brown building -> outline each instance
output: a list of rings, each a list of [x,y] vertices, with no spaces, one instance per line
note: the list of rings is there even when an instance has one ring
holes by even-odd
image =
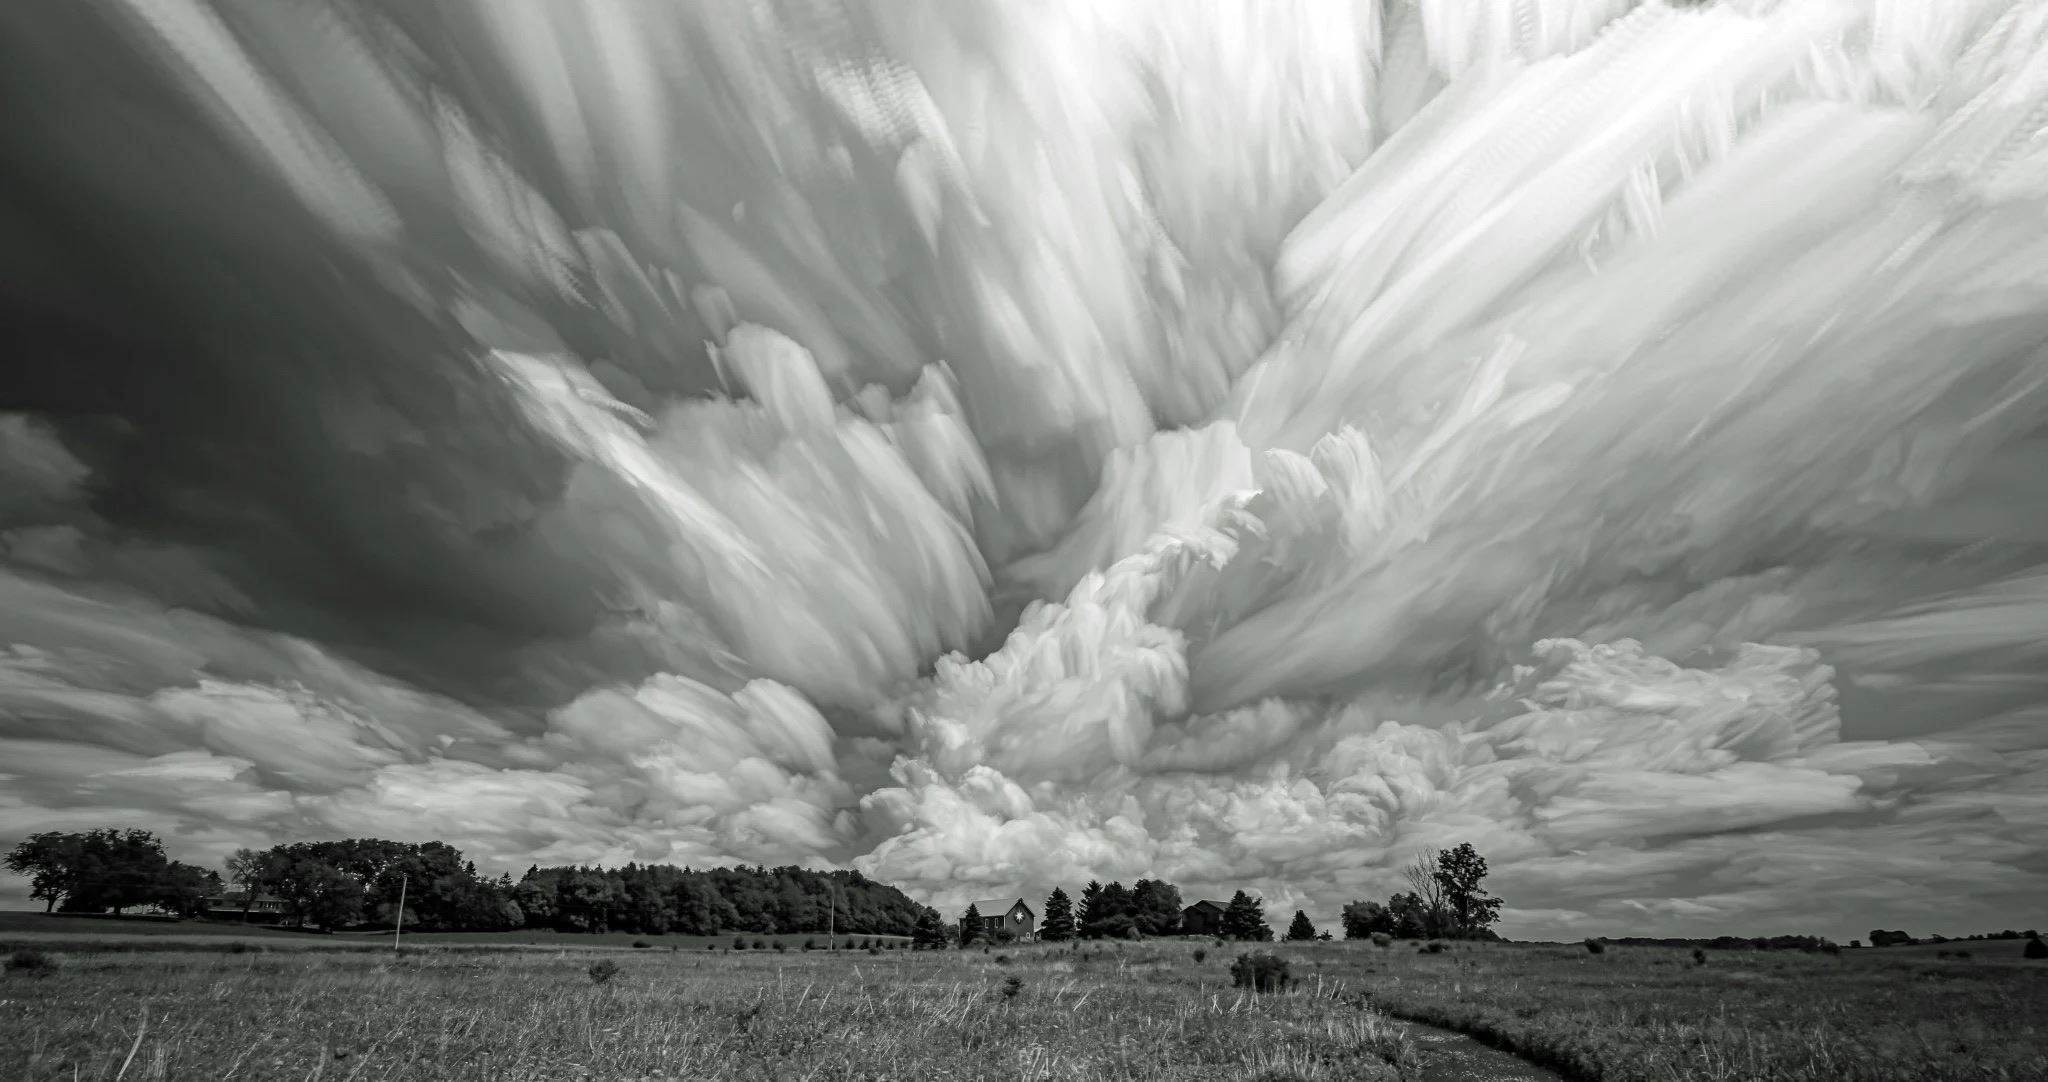
[[[245,900],[247,917],[252,922],[272,923],[283,919],[288,908],[284,900],[265,894],[257,894],[252,901],[245,892],[233,891],[211,897],[206,900],[205,916],[210,919],[221,920],[241,920],[245,912]]]
[[[1020,898],[975,901],[971,904],[981,918],[984,936],[994,939],[999,931],[1006,931],[1019,940],[1035,940],[1036,926],[1036,913]],[[964,927],[965,910],[960,920]]]
[[[1201,900],[1184,908],[1181,923],[1181,933],[1187,935],[1206,935],[1211,936],[1220,934],[1225,910],[1224,904],[1211,900]]]

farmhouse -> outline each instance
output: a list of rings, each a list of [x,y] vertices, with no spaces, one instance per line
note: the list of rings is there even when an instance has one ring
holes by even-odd
[[[984,934],[992,938],[1000,931],[1006,931],[1019,940],[1035,939],[1036,921],[1035,911],[1020,897],[1012,899],[995,899],[972,902],[972,906],[981,918]],[[964,911],[961,919],[964,927],[965,917]]]
[[[252,901],[246,892],[232,891],[207,898],[205,905],[205,917],[212,919],[241,919],[244,913],[244,902],[248,902],[246,913],[251,921],[273,922],[282,919],[288,907],[283,900],[266,894],[257,894]]]
[[[1184,908],[1181,923],[1181,933],[1188,935],[1220,935],[1225,909],[1224,904],[1211,900],[1201,900]]]

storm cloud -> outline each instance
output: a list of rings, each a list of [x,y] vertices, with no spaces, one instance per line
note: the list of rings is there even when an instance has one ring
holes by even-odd
[[[1102,4],[453,0],[434,4],[87,0],[0,10],[0,88],[19,108],[0,147],[0,281],[14,342],[0,387],[0,833],[149,824],[196,861],[274,840],[354,834],[450,841],[493,870],[549,861],[793,862],[856,868],[940,904],[1082,880],[1163,876],[1196,895],[1243,887],[1318,914],[1387,890],[1414,849],[1471,840],[1491,861],[1511,936],[2000,928],[2048,887],[2048,745],[2041,669],[2048,614],[2048,12],[2018,0],[1542,0],[1309,0]]]

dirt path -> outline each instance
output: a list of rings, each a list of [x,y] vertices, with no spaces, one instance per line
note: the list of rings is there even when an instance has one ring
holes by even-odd
[[[1512,1054],[1489,1047],[1469,1036],[1419,1023],[1393,1020],[1393,1024],[1405,1029],[1423,1052],[1424,1066],[1419,1076],[1420,1082],[1562,1082],[1562,1076],[1527,1062]]]

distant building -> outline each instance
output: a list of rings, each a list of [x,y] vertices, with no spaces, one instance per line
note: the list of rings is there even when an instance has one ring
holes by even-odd
[[[1182,910],[1181,933],[1187,935],[1201,935],[1212,936],[1220,934],[1226,908],[1224,904],[1211,900],[1200,900]]]
[[[206,900],[205,917],[218,920],[239,920],[243,917],[247,901],[246,913],[250,921],[270,923],[283,919],[289,907],[282,899],[259,893],[251,900],[246,892],[232,891],[210,897]]]
[[[971,904],[981,918],[984,935],[994,938],[999,931],[1006,931],[1019,940],[1035,939],[1036,927],[1036,914],[1021,897],[1012,899],[999,899],[976,901]],[[965,910],[960,921],[964,928]]]

